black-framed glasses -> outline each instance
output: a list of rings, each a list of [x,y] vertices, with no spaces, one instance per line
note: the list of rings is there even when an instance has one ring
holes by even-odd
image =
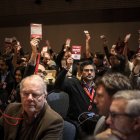
[[[124,113],[113,112],[109,112],[109,116],[113,119],[117,117],[118,116],[125,116],[130,117],[133,118],[131,117],[136,117],[136,116],[132,114]]]
[[[38,69],[38,73],[42,73],[45,77],[47,74],[47,72],[45,71],[40,70],[42,69]]]

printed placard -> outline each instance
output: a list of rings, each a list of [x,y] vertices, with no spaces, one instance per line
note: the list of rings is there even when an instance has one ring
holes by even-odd
[[[38,38],[42,39],[42,24],[31,23],[30,28],[31,26],[31,38]]]
[[[81,46],[72,46],[72,58],[76,60],[80,60],[81,56]]]

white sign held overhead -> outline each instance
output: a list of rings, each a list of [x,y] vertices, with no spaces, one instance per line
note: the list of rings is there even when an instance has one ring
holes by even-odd
[[[81,56],[81,46],[72,46],[72,58],[76,60],[80,60]]]
[[[38,38],[42,39],[42,24],[31,23],[30,27],[31,25],[31,38]]]

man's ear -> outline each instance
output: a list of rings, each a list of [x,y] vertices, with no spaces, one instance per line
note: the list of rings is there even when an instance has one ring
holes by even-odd
[[[136,130],[140,129],[140,117],[138,117],[134,119],[134,130]]]
[[[44,98],[46,99],[48,94],[46,93],[45,92]]]

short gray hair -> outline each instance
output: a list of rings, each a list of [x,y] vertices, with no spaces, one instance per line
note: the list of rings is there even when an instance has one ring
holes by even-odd
[[[140,116],[140,90],[122,90],[124,91],[119,91],[114,94],[113,99],[122,99],[127,100],[127,104],[125,110],[126,113],[133,116]]]
[[[42,90],[45,95],[47,95],[47,86],[43,79],[38,75],[30,75],[32,76],[28,76],[21,81],[20,86],[20,92],[23,88],[23,85],[26,80],[33,81],[31,80],[35,81],[42,86]]]
[[[127,114],[129,114],[133,116],[140,116],[140,99],[133,99],[135,100],[130,100],[127,105],[125,110]]]

